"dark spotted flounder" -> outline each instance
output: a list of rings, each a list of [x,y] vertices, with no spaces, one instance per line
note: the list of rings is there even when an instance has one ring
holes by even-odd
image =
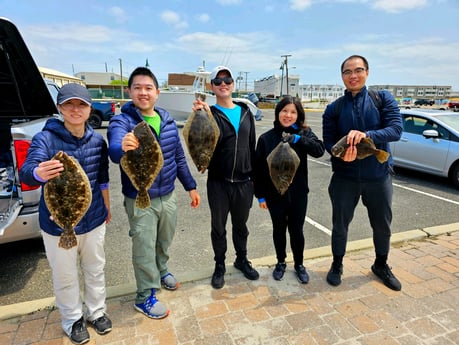
[[[383,150],[377,149],[371,138],[364,138],[356,145],[357,151],[357,159],[363,159],[368,157],[374,154],[379,163],[383,163],[387,161],[390,155],[389,153]],[[349,146],[347,143],[347,136],[343,136],[332,148],[331,151],[333,156],[340,158],[344,156],[346,151]]]
[[[148,124],[144,120],[134,127],[133,132],[139,142],[139,148],[127,151],[121,159],[120,164],[122,168],[138,192],[135,206],[142,209],[147,208],[150,204],[150,198],[148,194],[148,190],[154,181],[162,167],[164,161],[160,145],[153,134]]]
[[[287,191],[294,177],[300,162],[300,160],[296,152],[290,147],[289,143],[281,141],[268,156],[267,160],[270,176],[273,183],[278,192],[282,195]]]
[[[53,178],[46,183],[44,187],[44,199],[48,209],[55,223],[63,229],[59,242],[59,246],[65,249],[69,249],[77,245],[77,241],[74,228],[80,221],[86,213],[92,201],[92,192],[90,182],[85,172],[80,165],[77,160],[60,150],[53,158],[60,161],[63,165],[64,169],[57,177]]]
[[[202,109],[192,113],[187,120],[183,130],[183,135],[190,155],[199,172],[204,173],[209,164],[215,149],[220,133],[218,126],[211,112],[208,113]],[[198,95],[202,100],[202,95]]]

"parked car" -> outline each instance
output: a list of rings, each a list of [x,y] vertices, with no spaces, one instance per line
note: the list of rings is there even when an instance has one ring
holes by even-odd
[[[421,109],[413,110],[402,109],[401,112],[403,120],[403,132],[400,140],[396,142],[391,142],[390,146],[395,167],[402,167],[440,176],[448,177],[455,187],[459,189],[459,114],[450,111]]]
[[[414,105],[419,105],[417,106],[425,105],[432,106],[435,102],[433,100],[423,99],[419,99],[414,102]]]
[[[102,124],[102,121],[109,121],[115,114],[115,109],[116,105],[114,101],[92,101],[92,107],[90,116],[88,120],[89,124],[95,129],[101,128]]]
[[[0,18],[0,82],[0,224],[0,244],[36,237],[40,237],[40,229],[38,219],[38,208],[41,192],[41,187],[31,187],[20,182],[18,172],[24,161],[33,136],[42,129],[48,118],[58,113],[52,93],[57,93],[56,87],[50,82],[43,79],[27,47],[16,26],[6,18]]]
[[[448,109],[450,109],[454,111],[459,111],[459,99],[454,99],[456,100],[450,100],[448,103]]]

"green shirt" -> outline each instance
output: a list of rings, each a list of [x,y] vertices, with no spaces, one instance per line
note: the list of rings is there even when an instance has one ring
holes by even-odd
[[[161,118],[155,111],[155,115],[153,116],[148,116],[142,115],[145,121],[153,128],[159,138],[160,134],[160,128],[161,122]]]

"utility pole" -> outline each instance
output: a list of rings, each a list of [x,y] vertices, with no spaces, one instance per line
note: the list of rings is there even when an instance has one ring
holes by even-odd
[[[120,86],[121,84],[121,100],[125,99],[124,98],[123,81],[122,66],[122,62],[121,58],[119,58],[120,66],[120,75],[121,81]]]
[[[282,55],[280,56],[284,58],[283,64],[285,65],[286,73],[286,80],[287,90],[287,94],[289,94],[289,90],[288,73],[288,57],[293,56],[289,54],[287,55]]]
[[[247,74],[251,72],[242,72],[245,73],[245,90],[247,94]]]

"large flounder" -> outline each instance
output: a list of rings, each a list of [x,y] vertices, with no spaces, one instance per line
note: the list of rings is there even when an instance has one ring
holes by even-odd
[[[56,177],[49,180],[44,187],[44,199],[54,221],[63,231],[59,240],[59,246],[65,249],[69,249],[77,245],[77,241],[74,228],[81,220],[86,213],[92,201],[92,192],[90,182],[85,172],[76,159],[67,155],[64,151],[60,151],[52,158],[60,161],[63,165],[64,170]]]
[[[212,113],[202,109],[194,112],[188,118],[183,130],[183,134],[188,151],[193,161],[199,172],[204,173],[209,164],[215,149],[220,133],[218,126]],[[199,97],[203,100],[205,100],[205,95],[198,94],[195,96]]]
[[[356,145],[357,151],[357,159],[363,159],[375,154],[375,156],[378,161],[381,164],[385,162],[389,159],[390,154],[383,150],[377,149],[374,143],[371,138],[364,138]],[[340,158],[344,156],[346,151],[349,146],[347,143],[347,136],[344,136],[332,147],[331,152],[333,156]]]
[[[300,160],[296,152],[291,148],[289,143],[282,140],[267,157],[267,160],[270,176],[273,183],[278,192],[282,195],[286,192],[292,182],[300,162]]]
[[[136,199],[136,207],[143,209],[150,206],[150,198],[148,194],[149,189],[163,166],[164,161],[160,145],[153,134],[148,124],[144,120],[134,127],[133,132],[139,142],[139,148],[127,151],[121,159],[120,164],[122,168],[138,192]]]

